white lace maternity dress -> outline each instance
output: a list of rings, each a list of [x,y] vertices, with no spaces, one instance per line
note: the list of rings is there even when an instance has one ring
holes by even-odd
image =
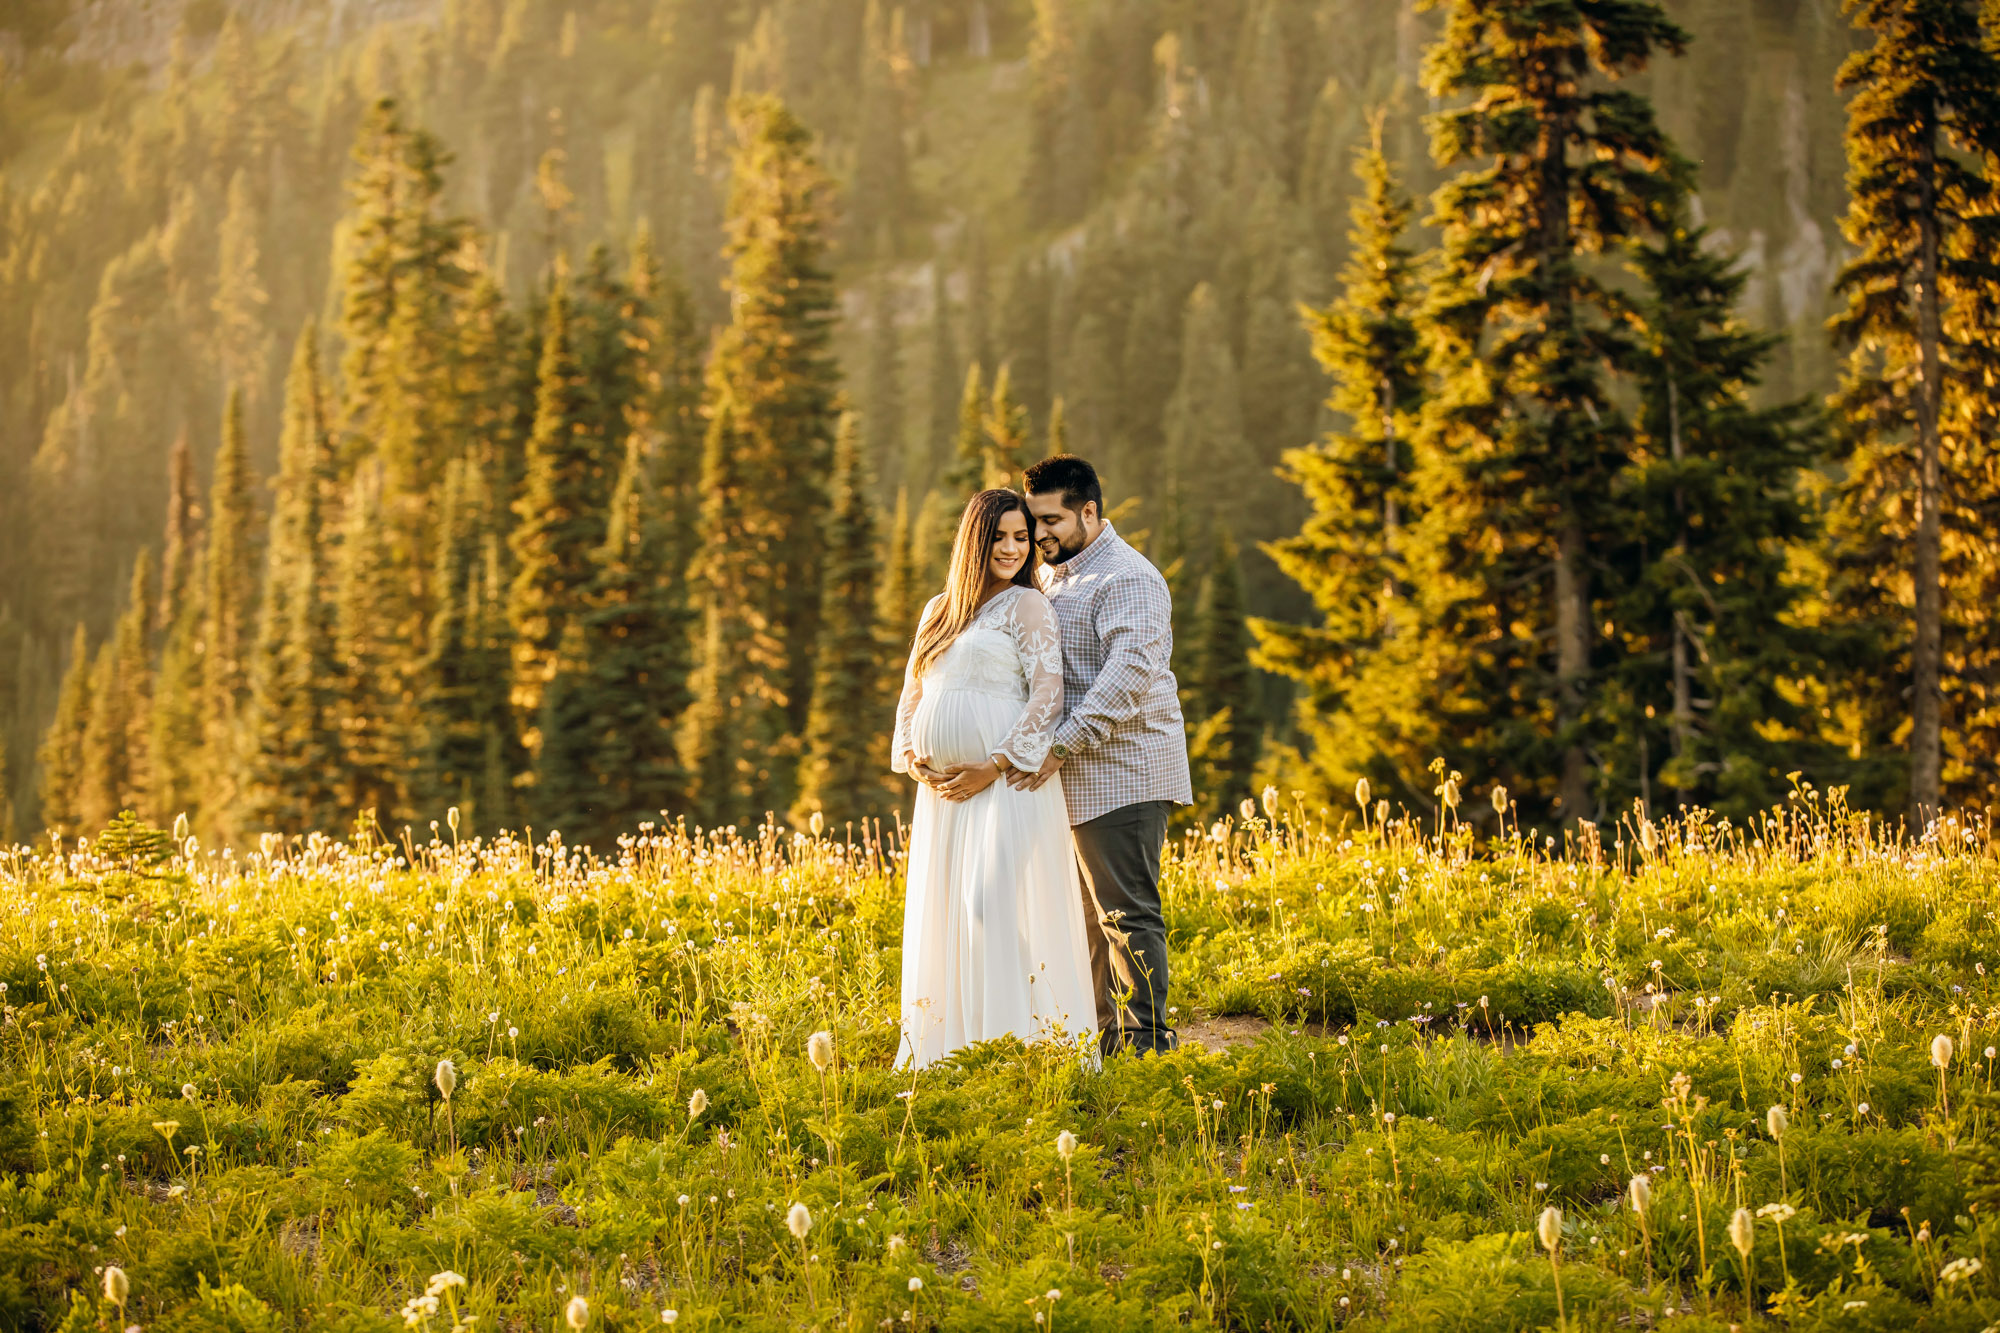
[[[1036,791],[1016,790],[1000,779],[972,799],[952,803],[919,784],[909,845],[901,986],[903,1034],[897,1063],[922,1067],[972,1042],[1015,1034],[1026,1040],[1080,1040],[1093,1057],[1097,1027],[1079,878],[1059,775]],[[897,714],[892,767],[903,774],[920,758],[936,768],[1003,755],[1018,769],[1037,770],[1045,758],[1063,707],[1061,645],[1053,607],[1039,590],[1015,586],[996,595],[919,680],[908,669]],[[926,620],[939,608],[940,597],[924,608]]]

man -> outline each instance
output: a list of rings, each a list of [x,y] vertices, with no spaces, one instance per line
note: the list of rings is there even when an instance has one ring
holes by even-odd
[[[1028,505],[1035,518],[1043,589],[1055,609],[1062,637],[1065,707],[1048,758],[1037,772],[1009,774],[1012,786],[1038,788],[1060,770],[1084,885],[1086,921],[1102,1051],[1165,1051],[1178,1043],[1167,1017],[1168,959],[1159,885],[1161,857],[1171,808],[1193,802],[1183,719],[1170,662],[1173,640],[1169,591],[1161,573],[1104,521],[1101,482],[1088,461],[1062,454],[1032,465],[1024,475]]]

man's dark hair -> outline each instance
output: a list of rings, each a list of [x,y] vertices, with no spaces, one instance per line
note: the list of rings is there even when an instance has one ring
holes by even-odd
[[[1063,506],[1074,513],[1080,513],[1084,503],[1093,502],[1097,505],[1099,518],[1103,517],[1103,497],[1099,477],[1089,462],[1075,455],[1063,454],[1043,459],[1027,468],[1024,478],[1026,492],[1037,495],[1061,492]]]

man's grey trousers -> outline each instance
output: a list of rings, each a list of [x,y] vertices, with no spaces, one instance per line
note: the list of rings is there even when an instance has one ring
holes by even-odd
[[[1084,908],[1102,1052],[1107,1055],[1122,1047],[1140,1052],[1168,1050],[1177,1044],[1177,1035],[1167,1020],[1169,974],[1166,937],[1159,884],[1162,854],[1172,801],[1147,801],[1125,806],[1072,828],[1084,884]]]

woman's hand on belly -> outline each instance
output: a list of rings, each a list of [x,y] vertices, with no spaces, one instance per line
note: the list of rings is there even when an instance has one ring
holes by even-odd
[[[980,763],[950,765],[945,770],[945,780],[933,787],[942,798],[953,801],[968,800],[990,787],[1000,776],[998,765],[990,759]]]
[[[929,756],[913,761],[910,767],[910,774],[924,786],[938,793],[942,785],[950,781],[951,776],[946,765],[942,765]]]

